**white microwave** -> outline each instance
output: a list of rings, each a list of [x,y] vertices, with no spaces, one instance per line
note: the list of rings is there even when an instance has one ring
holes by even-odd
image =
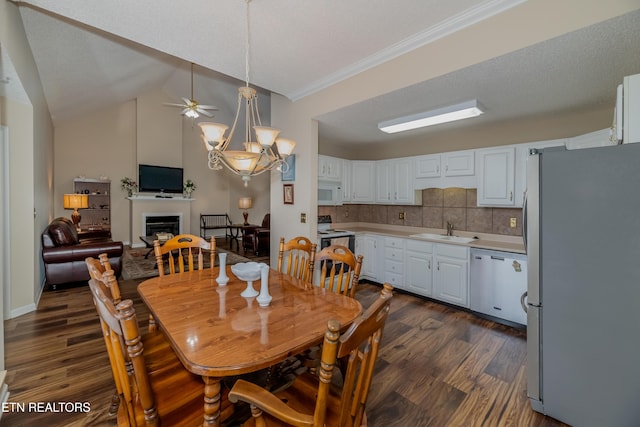
[[[342,205],[342,190],[340,184],[323,182],[318,182],[318,205],[323,206],[329,206]]]

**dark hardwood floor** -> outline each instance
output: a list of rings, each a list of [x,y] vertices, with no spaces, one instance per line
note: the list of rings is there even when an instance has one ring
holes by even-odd
[[[526,395],[525,355],[526,337],[523,331],[478,318],[470,313],[398,292],[392,302],[392,311],[384,331],[383,342],[367,407],[369,426],[564,426],[531,410]],[[5,345],[7,377],[11,405],[25,404],[25,412],[17,410],[2,413],[1,426],[112,426],[117,424],[107,414],[114,386],[97,315],[87,285],[71,288],[44,292],[36,311],[5,322]],[[86,402],[91,406],[88,412],[53,412],[62,409],[53,407],[47,412],[27,412],[29,402]],[[120,281],[123,297],[133,299],[142,329],[146,331],[148,312],[137,294],[136,287],[140,281]],[[366,308],[377,296],[380,289],[377,285],[362,283],[356,296]]]

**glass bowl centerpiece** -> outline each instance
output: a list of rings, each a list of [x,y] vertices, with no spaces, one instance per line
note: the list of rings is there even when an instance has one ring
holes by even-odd
[[[247,282],[247,286],[245,290],[241,293],[241,296],[246,297],[254,297],[258,295],[258,293],[253,287],[253,281],[260,279],[261,275],[261,267],[262,263],[252,262],[245,262],[243,263],[238,263],[231,266],[232,273],[239,279]]]

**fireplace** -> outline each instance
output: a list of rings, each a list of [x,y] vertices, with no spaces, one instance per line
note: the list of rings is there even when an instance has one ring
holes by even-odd
[[[143,218],[144,229],[146,236],[152,236],[162,232],[170,233],[174,235],[180,234],[181,230],[181,215],[164,215],[146,214]]]

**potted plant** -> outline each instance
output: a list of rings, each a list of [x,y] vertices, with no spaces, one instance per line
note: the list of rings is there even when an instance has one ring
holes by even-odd
[[[138,186],[136,182],[132,179],[128,177],[124,177],[126,178],[121,179],[121,188],[122,190],[127,192],[127,196],[130,197],[132,196],[134,191],[137,190]]]
[[[183,189],[187,198],[191,198],[191,195],[194,190],[195,192],[196,187],[195,183],[190,179],[188,179],[184,182]]]

